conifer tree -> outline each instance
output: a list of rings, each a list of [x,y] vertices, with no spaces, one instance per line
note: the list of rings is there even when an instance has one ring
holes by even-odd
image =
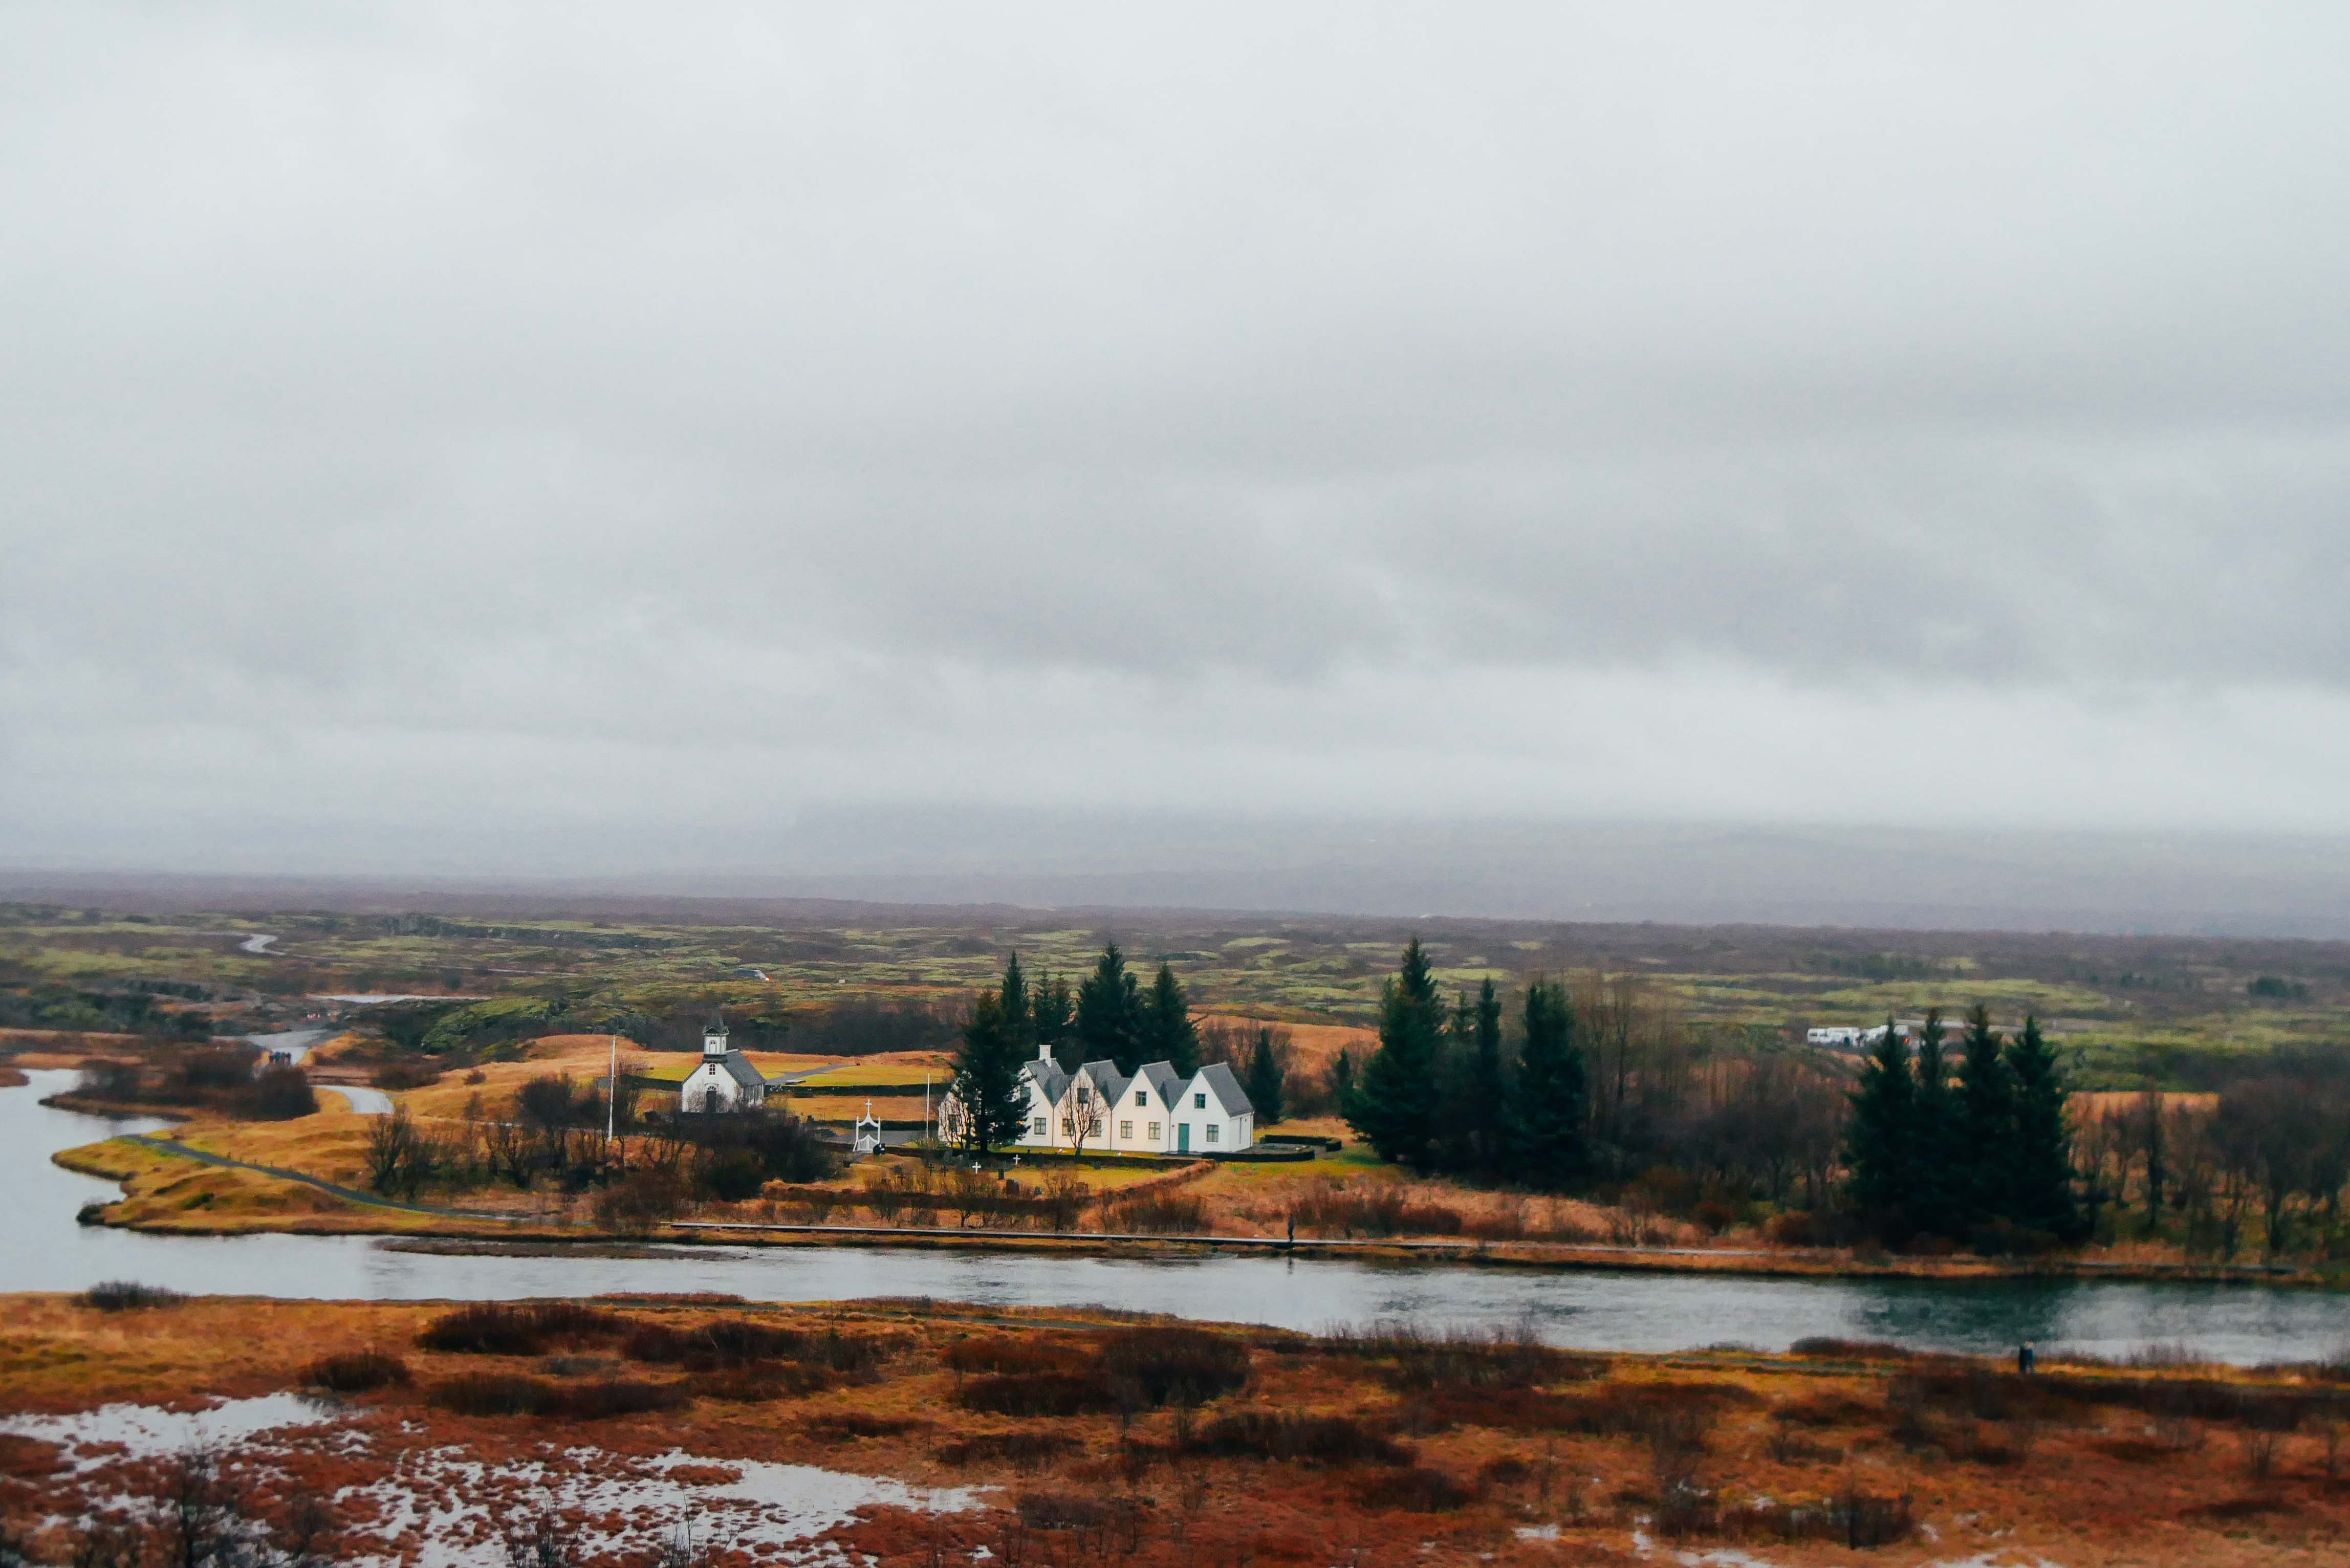
[[[1947,1032],[1939,1008],[1928,1009],[1913,1058],[1916,1086],[1909,1162],[1913,1176],[1908,1206],[1909,1217],[1919,1230],[1946,1237],[1960,1231],[1960,1217],[1969,1202],[1969,1163],[1961,1158],[1956,1100],[1950,1090],[1945,1040]]]
[[[1243,1087],[1253,1107],[1255,1127],[1260,1130],[1285,1119],[1285,1067],[1280,1059],[1270,1028],[1259,1028],[1247,1058]]]
[[[1072,992],[1066,980],[1048,971],[1044,979],[1034,986],[1031,994],[1034,1026],[1037,1044],[1057,1047],[1071,1030],[1073,1009]]]
[[[1492,979],[1484,980],[1471,1014],[1461,1076],[1466,1087],[1460,1111],[1467,1158],[1462,1168],[1488,1178],[1499,1175],[1506,1159],[1505,1133],[1511,1102],[1503,1051],[1503,1007]]]
[[[1188,1079],[1199,1067],[1199,1041],[1186,993],[1168,963],[1161,961],[1149,992],[1142,997],[1136,1062],[1119,1062],[1120,1071],[1130,1075],[1140,1062],[1164,1060],[1170,1062],[1179,1075]]]
[[[1092,973],[1081,982],[1076,995],[1073,1027],[1063,1042],[1064,1066],[1071,1068],[1087,1060],[1112,1059],[1122,1072],[1130,1075],[1140,1059],[1143,1005],[1139,985],[1116,941],[1107,942]]]
[[[1342,1117],[1347,1115],[1357,1091],[1357,1067],[1353,1048],[1347,1045],[1337,1052],[1326,1071],[1326,1080],[1330,1102]]]
[[[1528,989],[1523,1006],[1523,1033],[1513,1114],[1508,1126],[1507,1171],[1513,1179],[1545,1191],[1566,1190],[1585,1177],[1589,1168],[1586,1070],[1576,1034],[1575,1016],[1564,985],[1537,977]]]
[[[969,1023],[963,1028],[949,1093],[961,1106],[960,1145],[967,1151],[982,1155],[1019,1137],[1027,1112],[1028,1098],[1019,1076],[1024,1053],[1007,1025],[1000,992],[981,992]]]
[[[1908,1044],[1898,1024],[1888,1017],[1884,1036],[1869,1052],[1850,1097],[1852,1111],[1846,1132],[1846,1157],[1851,1199],[1866,1225],[1893,1240],[1905,1240],[1914,1223],[1916,1168],[1914,1162],[1918,1081],[1912,1075]]]
[[[1383,993],[1378,1047],[1365,1065],[1343,1114],[1381,1159],[1403,1163],[1423,1172],[1432,1168],[1436,1153],[1438,1068],[1447,1010],[1439,996],[1430,967],[1415,936],[1403,953],[1397,975],[1388,981]]]
[[[2067,1112],[2068,1095],[2054,1052],[2042,1035],[2035,1018],[2027,1016],[2022,1033],[2007,1047],[2006,1064],[2013,1085],[2014,1135],[2010,1165],[2009,1215],[2019,1224],[2072,1242],[2083,1239],[2084,1228],[2073,1191],[2072,1141]]]
[[[1032,1053],[1035,1041],[1035,1015],[1032,1006],[1031,994],[1015,950],[1010,953],[999,987],[999,996],[1006,1032],[1023,1049],[1024,1057]]]
[[[2013,1083],[2003,1058],[2002,1036],[1991,1026],[1986,1007],[1979,1002],[1970,1010],[1959,1075],[1953,1180],[1964,1179],[1967,1201],[1962,1221],[1970,1226],[2007,1212],[2012,1185],[2011,1158],[2015,1138]]]

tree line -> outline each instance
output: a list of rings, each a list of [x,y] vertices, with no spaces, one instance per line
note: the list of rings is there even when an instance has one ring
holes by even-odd
[[[2192,1256],[2226,1259],[2253,1242],[2271,1256],[2290,1252],[2350,1259],[2350,1233],[2340,1198],[2350,1182],[2350,1051],[2339,1046],[2295,1044],[2261,1054],[2242,1054],[2206,1095],[2168,1095],[2149,1089],[2080,1116],[2076,1147],[2086,1218],[2117,1236],[2177,1241]]]
[[[1924,1233],[2002,1251],[2014,1241],[2079,1242],[2088,1233],[2075,1193],[2066,1091],[2054,1050],[2031,1017],[2016,1038],[2004,1041],[1980,1003],[1971,1011],[1955,1064],[1945,1051],[1946,1028],[1939,1010],[1929,1012],[1915,1047],[1893,1021],[1864,1061],[1856,1090],[1846,1150],[1850,1198],[1859,1221],[1880,1239],[1898,1244]]]
[[[1382,992],[1378,1046],[1357,1074],[1346,1054],[1338,1062],[1340,1113],[1379,1157],[1425,1173],[1447,1172],[1507,1181],[1547,1190],[1565,1190],[1586,1182],[1594,1168],[1586,1065],[1575,1015],[1563,985],[1539,978],[1526,988],[1513,1049],[1504,1046],[1503,1006],[1491,980],[1484,981],[1475,999],[1447,1007],[1425,953],[1415,937]]]

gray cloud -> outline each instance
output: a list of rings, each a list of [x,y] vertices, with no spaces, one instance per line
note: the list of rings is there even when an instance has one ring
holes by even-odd
[[[556,861],[681,821],[718,831],[828,802],[1113,804],[1280,813],[1658,814],[1781,820],[2350,826],[2333,788],[2350,697],[2350,226],[2334,198],[2350,165],[2334,73],[2350,22],[2333,7],[1882,10],[1825,5],[1788,12],[1323,7],[586,11],[22,8],[1,19],[0,504],[0,859],[233,856],[304,865],[471,835]],[[1961,780],[1816,764],[1917,742],[1919,731],[2058,753]]]

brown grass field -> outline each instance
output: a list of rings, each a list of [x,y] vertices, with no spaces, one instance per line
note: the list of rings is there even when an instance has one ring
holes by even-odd
[[[499,1561],[481,1505],[511,1521],[550,1501],[556,1529],[600,1533],[585,1563],[650,1563],[664,1521],[698,1495],[722,1542],[714,1563],[775,1560],[725,1550],[726,1486],[763,1461],[980,1490],[962,1512],[870,1504],[816,1537],[886,1568],[981,1560],[1015,1567],[1627,1563],[1979,1565],[1992,1568],[2350,1562],[2350,1458],[2337,1439],[2346,1390],[2309,1374],[2058,1366],[2025,1380],[1993,1364],[1825,1345],[1816,1355],[1586,1356],[1506,1340],[1324,1339],[1262,1330],[1180,1328],[1069,1310],[995,1311],[892,1301],[796,1308],[631,1300],[558,1304],[549,1316],[473,1311],[433,1332],[449,1306],[208,1299],[109,1314],[57,1296],[17,1296],[0,1348],[0,1416],[75,1412],[128,1401],[186,1410],[339,1380],[329,1423],[260,1436],[223,1454],[224,1492],[247,1515],[286,1527],[299,1496],[328,1498],[325,1548],[413,1559],[426,1544]],[[55,1441],[0,1436],[0,1514],[30,1526],[172,1485],[173,1453],[83,1449],[77,1471]],[[578,1485],[651,1473],[660,1480],[642,1508],[563,1502]],[[75,1549],[67,1527],[34,1528],[35,1553],[62,1563]],[[401,1488],[428,1491],[429,1513],[406,1514]]]

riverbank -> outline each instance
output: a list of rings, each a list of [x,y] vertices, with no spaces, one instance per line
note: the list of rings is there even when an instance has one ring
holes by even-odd
[[[655,1547],[682,1514],[722,1539],[824,1560],[1074,1562],[1096,1554],[1139,1568],[1254,1563],[1287,1568],[1395,1560],[1469,1568],[1674,1558],[1775,1568],[1840,1563],[2060,1564],[2064,1568],[2350,1562],[2350,1458],[2338,1440],[2350,1393],[2318,1372],[2052,1366],[2027,1379],[2001,1363],[1830,1344],[1814,1355],[1569,1354],[1504,1334],[1305,1334],[1092,1310],[877,1300],[780,1306],[634,1296],[504,1308],[206,1297],[109,1313],[56,1293],[1,1297],[13,1328],[0,1348],[0,1514],[69,1521],[160,1491],[189,1441],[207,1438],[218,1451],[224,1505],[285,1533],[299,1522],[331,1556],[497,1562],[499,1518],[622,1553]],[[44,1548],[70,1558],[72,1525],[49,1522]]]
[[[1841,1251],[1672,1248],[1438,1239],[1247,1236],[1211,1233],[1134,1234],[1083,1230],[1063,1232],[936,1226],[789,1223],[732,1219],[685,1219],[622,1237],[588,1228],[582,1204],[549,1205],[544,1212],[476,1211],[400,1202],[295,1172],[236,1162],[150,1137],[116,1139],[58,1152],[53,1158],[63,1168],[119,1182],[126,1196],[92,1214],[93,1221],[147,1233],[215,1236],[280,1231],[291,1233],[377,1235],[592,1247],[619,1241],[717,1241],[746,1247],[889,1247],[1103,1257],[1144,1254],[1194,1257],[1229,1251],[1526,1269],[1745,1275],[1758,1278],[1979,1282],[2011,1280],[2150,1282],[2344,1287],[2340,1273],[2267,1265],[2196,1265],[2133,1260],[1862,1257]]]

